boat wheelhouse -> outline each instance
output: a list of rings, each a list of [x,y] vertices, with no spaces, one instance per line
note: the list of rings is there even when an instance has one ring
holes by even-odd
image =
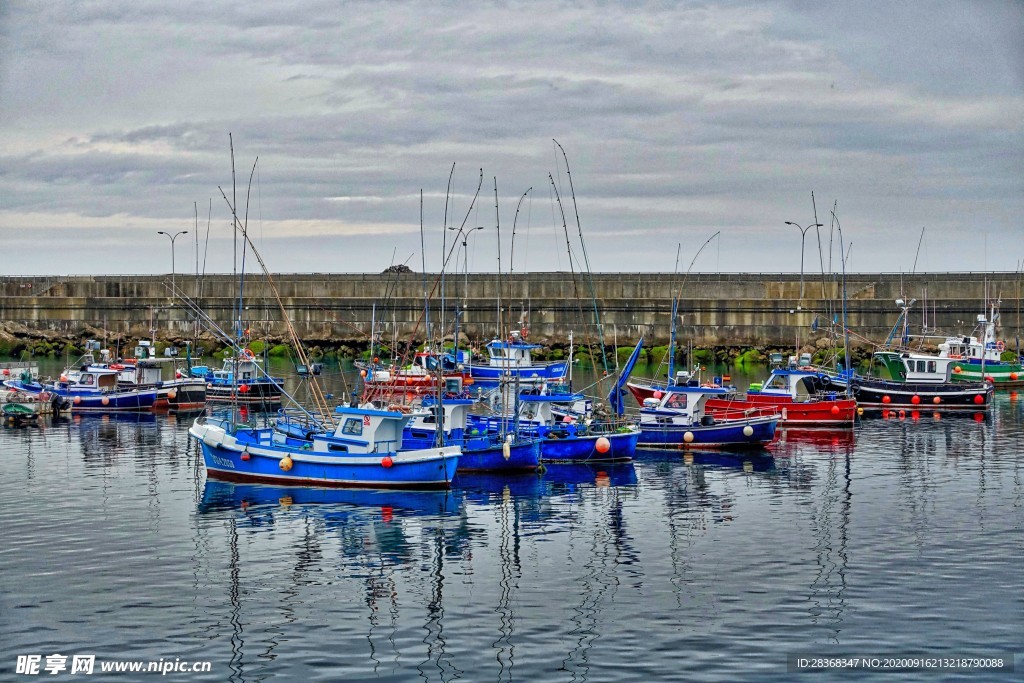
[[[507,340],[494,339],[486,345],[488,353],[487,364],[474,364],[471,359],[464,364],[464,368],[476,382],[497,382],[502,379],[518,378],[520,382],[539,382],[564,378],[568,371],[570,361],[554,361],[540,362],[532,360],[532,352],[543,346],[526,342],[520,332],[514,331]]]

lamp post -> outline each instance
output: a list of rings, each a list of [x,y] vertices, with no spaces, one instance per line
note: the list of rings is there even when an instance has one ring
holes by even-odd
[[[801,234],[801,259],[800,282],[800,292],[799,297],[802,303],[804,296],[804,252],[806,232],[810,229],[816,227],[822,227],[822,224],[818,223],[809,225],[805,228],[793,222],[786,221],[785,224],[797,227]]]
[[[172,236],[171,234],[163,231],[158,231],[158,234],[164,235],[170,238],[172,258],[172,291],[176,296],[175,279],[175,254],[174,243],[177,237],[184,234],[188,234],[188,231],[179,231]]]
[[[464,288],[463,295],[465,308],[465,300],[468,295],[468,239],[473,232],[484,229],[484,226],[478,226],[467,230],[463,238],[462,245],[464,252]]]

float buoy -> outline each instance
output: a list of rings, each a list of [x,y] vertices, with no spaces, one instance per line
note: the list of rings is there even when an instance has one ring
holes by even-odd
[[[936,395],[933,399],[933,403],[936,404],[936,405],[941,403],[941,397],[937,396]]]
[[[754,432],[753,428],[749,425],[744,426],[743,431],[744,436],[748,437],[748,438],[752,436]]]
[[[974,399],[974,403],[979,405],[983,403],[985,398],[981,395],[975,395]]]
[[[241,461],[246,461],[246,462],[250,460],[250,455],[247,451],[243,451],[240,456]]]
[[[598,452],[603,454],[609,452],[611,445],[610,440],[603,436],[596,441],[595,448]]]
[[[919,404],[921,400],[920,396],[915,394],[911,398],[911,403],[915,405]]]
[[[293,461],[290,456],[286,456],[280,460],[279,464],[279,468],[283,471],[287,472],[291,470],[293,466]]]
[[[833,405],[830,410],[831,414],[836,416],[840,414],[840,409],[837,405]]]
[[[393,461],[390,456],[386,456],[381,459],[381,465],[385,468],[389,468],[393,466]]]
[[[688,431],[684,433],[683,437],[683,441],[688,444],[693,442],[694,438],[694,434],[690,431]]]

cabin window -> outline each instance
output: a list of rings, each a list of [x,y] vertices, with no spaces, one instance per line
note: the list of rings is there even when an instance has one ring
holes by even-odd
[[[348,452],[348,446],[344,445],[336,444],[328,444],[328,450],[332,452]]]
[[[92,375],[88,374],[83,374],[80,378],[80,383],[84,385],[92,385],[94,380]]]
[[[242,379],[251,379],[253,373],[249,372],[242,372]]]
[[[666,407],[680,409],[686,408],[687,404],[687,398],[686,394],[671,394],[665,404]]]
[[[927,366],[927,372],[934,373],[937,371],[937,365],[936,361],[928,361]]]
[[[353,435],[358,436],[363,434],[363,427],[362,420],[358,418],[348,418],[343,426],[342,433],[346,435]]]

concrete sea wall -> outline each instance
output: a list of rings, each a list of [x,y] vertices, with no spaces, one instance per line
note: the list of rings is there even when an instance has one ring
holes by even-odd
[[[443,284],[448,334],[456,307],[460,310],[460,328],[473,340],[487,340],[497,332],[499,283],[504,329],[528,327],[531,341],[562,344],[571,331],[578,342],[596,341],[595,301],[606,343],[627,346],[642,333],[650,345],[667,343],[673,295],[679,294],[680,339],[698,346],[792,346],[799,335],[803,343],[825,336],[832,321],[842,314],[842,286],[836,278],[794,274],[691,274],[689,278],[659,273],[606,273],[590,276],[559,272],[516,274],[499,279],[493,274],[448,275]],[[428,315],[433,325],[441,318],[441,282],[436,274],[394,273],[386,274],[274,274],[272,284],[262,275],[247,275],[242,317],[254,336],[282,338],[287,332],[273,293],[275,286],[298,335],[308,342],[365,343],[375,305],[377,320],[385,322],[385,338],[424,339],[424,286],[433,293]],[[170,338],[188,337],[194,327],[189,309],[171,295],[171,276],[108,276],[0,277],[0,321],[17,334],[25,331],[72,337],[91,336],[103,329],[113,336]],[[986,297],[1001,299],[1003,337],[1011,347],[1020,330],[1020,277],[1017,273],[850,274],[846,278],[848,327],[867,340],[885,340],[898,315],[895,299],[917,299],[911,310],[911,333],[919,333],[923,322],[938,332],[969,333]],[[177,274],[173,284],[228,331],[238,306],[239,282],[230,275],[208,275],[200,280],[193,275]]]

